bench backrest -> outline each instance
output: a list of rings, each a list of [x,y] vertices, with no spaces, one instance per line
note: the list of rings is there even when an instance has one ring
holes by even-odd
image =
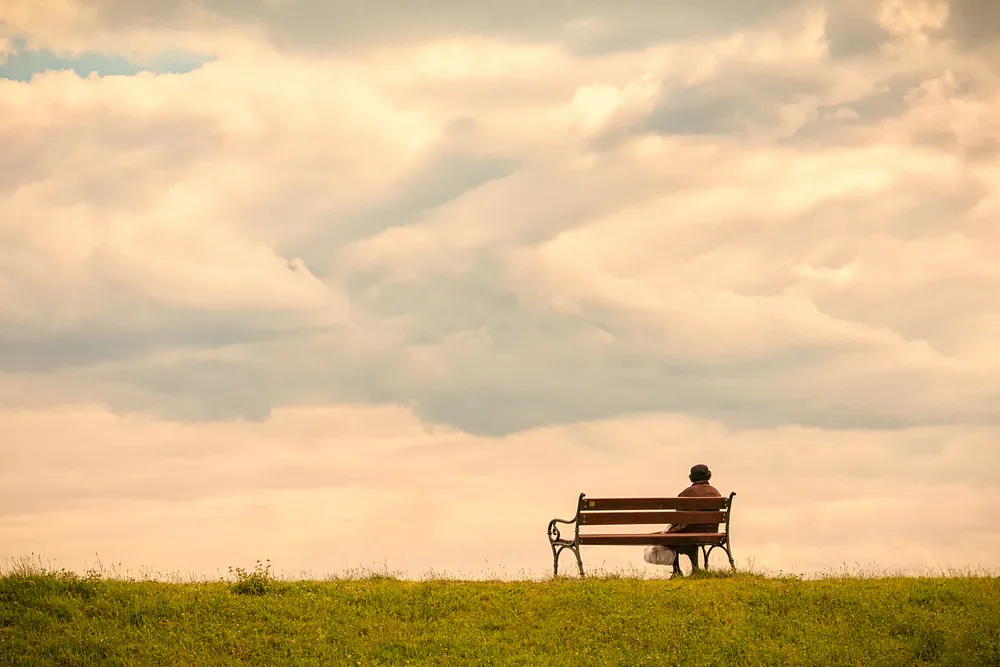
[[[721,497],[622,498],[587,498],[581,494],[578,506],[577,518],[579,526],[616,525],[674,524],[726,524],[731,498]]]

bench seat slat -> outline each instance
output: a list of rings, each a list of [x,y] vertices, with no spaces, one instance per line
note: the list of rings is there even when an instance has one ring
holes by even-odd
[[[613,534],[580,534],[579,539],[579,545],[653,545],[674,546],[697,545],[703,544],[712,545],[721,545],[727,537],[724,533],[679,533],[661,533],[651,534],[647,533]]]
[[[726,508],[727,498],[723,497],[672,497],[670,498],[584,498],[582,507],[582,511],[629,510],[722,510]]]
[[[641,525],[664,524],[722,524],[725,520],[725,512],[719,511],[636,511],[632,512],[616,511],[599,511],[595,512],[585,511],[581,513],[581,525]]]

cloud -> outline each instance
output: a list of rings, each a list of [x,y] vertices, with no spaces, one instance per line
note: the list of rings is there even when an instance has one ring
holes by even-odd
[[[837,434],[796,427],[735,432],[714,423],[664,413],[536,430],[498,439],[485,439],[419,422],[409,410],[389,407],[343,405],[283,409],[266,421],[184,425],[137,416],[119,417],[85,406],[2,414],[0,421],[15,448],[2,474],[0,523],[14,552],[40,551],[63,566],[83,567],[82,554],[177,571],[205,571],[205,562],[221,566],[268,557],[281,569],[311,569],[316,574],[381,562],[419,576],[430,568],[477,575],[490,571],[546,573],[551,561],[541,528],[551,518],[571,513],[577,495],[674,494],[686,485],[685,471],[693,462],[708,461],[720,490],[737,492],[733,523],[735,554],[742,565],[752,559],[772,570],[811,571],[874,563],[910,571],[946,562],[955,567],[984,565],[999,543],[988,518],[997,510],[993,429],[930,428],[883,432],[854,431]],[[584,554],[589,565],[646,567],[635,549],[591,549]],[[945,520],[951,532],[946,545],[925,527]],[[956,521],[953,506],[964,507]]]
[[[23,2],[3,7],[4,30],[61,54],[116,53],[131,63],[165,49],[215,53],[218,58],[186,73],[81,78],[71,71],[48,71],[27,80],[0,83],[0,407],[20,439],[2,449],[44,481],[29,441],[54,460],[77,433],[94,435],[40,491],[6,520],[22,545],[45,543],[69,518],[132,550],[77,501],[104,508],[135,499],[119,516],[124,527],[163,500],[176,540],[201,513],[244,527],[257,511],[285,517],[333,502],[384,508],[364,519],[329,515],[358,532],[345,558],[378,558],[393,547],[377,536],[400,506],[437,536],[406,558],[415,565],[459,547],[454,517],[424,519],[470,497],[471,514],[496,513],[487,492],[541,487],[540,471],[569,462],[567,482],[548,496],[529,496],[504,521],[511,563],[535,563],[535,543],[519,517],[571,501],[579,486],[630,489],[636,460],[651,470],[704,454],[730,461],[738,447],[756,453],[727,474],[757,494],[748,547],[771,563],[790,564],[779,548],[805,514],[763,501],[786,467],[801,479],[795,489],[830,488],[820,512],[833,527],[792,555],[797,564],[829,566],[836,535],[871,497],[894,509],[925,500],[916,490],[931,470],[948,470],[948,491],[988,509],[986,481],[963,478],[959,461],[982,459],[976,474],[996,467],[980,448],[996,427],[1000,382],[996,215],[1000,214],[998,74],[969,43],[952,36],[958,5],[742,3],[720,18],[682,4],[633,5],[617,12],[556,5],[520,18],[485,5],[398,11],[379,23],[367,9],[330,32],[335,10],[321,8],[307,21],[284,5],[84,3],[66,0],[42,15]],[[943,562],[926,543],[898,538],[910,563]],[[392,448],[364,430],[385,420],[394,425]],[[867,467],[898,465],[877,492]],[[123,467],[92,479],[80,471],[117,459]],[[658,439],[696,443],[674,450],[635,444]],[[289,556],[309,545],[289,523]],[[299,419],[317,450],[298,451]],[[336,427],[351,435],[331,444],[317,434]],[[67,554],[83,544],[83,532],[63,544]],[[618,465],[601,448],[629,454]],[[52,522],[31,530],[34,512]]]
[[[442,2],[403,6],[382,0],[361,10],[350,2],[318,2],[311,0],[238,2],[231,0],[203,0],[188,3],[148,2],[139,6],[120,0],[62,0],[44,14],[33,9],[28,2],[14,2],[5,12],[14,29],[50,38],[56,35],[68,42],[65,32],[72,17],[82,35],[137,32],[155,26],[161,30],[188,31],[234,27],[262,35],[281,50],[341,53],[374,45],[431,41],[449,36],[474,34],[518,42],[562,42],[579,52],[596,53],[630,49],[657,41],[705,38],[784,16],[790,9],[787,3],[770,0],[743,2],[728,0],[711,11],[682,2],[656,2],[637,0],[613,9],[601,2],[553,3],[542,8],[522,0],[514,3],[482,3]]]
[[[1000,10],[995,3],[984,0],[953,0],[947,5],[948,17],[944,30],[961,44],[974,48],[991,47],[995,56],[996,47],[1000,39]]]
[[[956,69],[938,73],[913,64],[872,69],[900,91],[897,111],[866,119],[878,141],[864,145],[834,132],[821,151],[795,135],[820,108],[850,108],[882,85],[825,62],[821,15],[709,43],[697,74],[680,66],[691,52],[687,44],[608,56],[596,69],[558,50],[470,39],[404,48],[367,62],[262,53],[215,62],[191,74],[83,80],[52,72],[29,85],[8,83],[6,126],[14,151],[6,171],[8,336],[0,355],[8,372],[35,372],[89,365],[102,400],[120,409],[152,409],[175,418],[263,417],[274,407],[306,401],[393,401],[473,432],[494,435],[561,422],[656,410],[677,410],[745,425],[777,425],[788,421],[839,428],[992,419],[997,393],[993,358],[966,356],[986,341],[966,325],[991,298],[993,235],[974,212],[995,197],[988,162],[965,163],[957,157],[989,137],[989,127],[947,121],[945,114],[989,118],[985,73],[954,55]],[[749,125],[715,124],[705,135],[655,124],[667,108],[706,104],[703,93],[738,100]],[[535,81],[575,81],[556,94],[539,89],[519,104],[481,101],[529,72]],[[920,294],[935,295],[948,318],[904,306]],[[946,143],[911,145],[928,131],[955,128]],[[236,346],[245,351],[235,358],[207,357],[198,351]],[[916,384],[927,389],[902,396],[891,388]],[[783,147],[765,144],[776,135],[789,137]],[[399,61],[412,63],[413,76],[400,74]],[[172,348],[190,352],[161,361]]]

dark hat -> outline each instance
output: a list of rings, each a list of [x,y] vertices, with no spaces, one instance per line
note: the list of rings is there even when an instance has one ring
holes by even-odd
[[[692,482],[703,481],[707,481],[711,479],[712,473],[706,464],[697,464],[691,468],[689,477]]]

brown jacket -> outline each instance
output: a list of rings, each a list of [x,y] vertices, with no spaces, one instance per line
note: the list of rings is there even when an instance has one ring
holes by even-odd
[[[706,481],[693,482],[693,484],[679,493],[679,497],[721,497],[720,492]],[[719,524],[693,524],[689,525],[677,524],[672,524],[668,527],[667,532],[710,533],[718,532],[719,528]]]

